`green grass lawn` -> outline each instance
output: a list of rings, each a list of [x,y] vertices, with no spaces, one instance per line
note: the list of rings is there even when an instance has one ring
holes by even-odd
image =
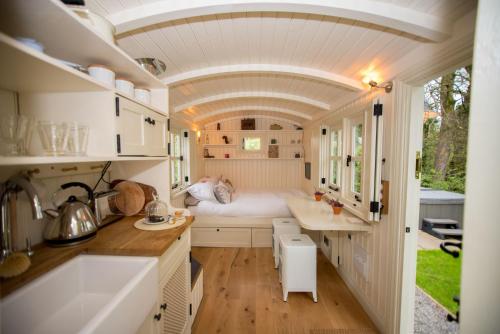
[[[419,250],[417,261],[417,285],[449,311],[455,313],[458,308],[457,304],[453,301],[453,297],[459,295],[460,289],[460,280],[461,258],[454,258],[439,249],[437,250]]]

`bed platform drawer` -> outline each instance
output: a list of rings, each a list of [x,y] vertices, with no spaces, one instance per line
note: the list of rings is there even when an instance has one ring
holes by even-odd
[[[252,228],[252,247],[271,247],[272,245],[272,228]]]
[[[191,233],[191,240],[192,246],[211,247],[252,247],[252,233],[251,228],[219,228],[211,227],[209,228],[192,228]]]

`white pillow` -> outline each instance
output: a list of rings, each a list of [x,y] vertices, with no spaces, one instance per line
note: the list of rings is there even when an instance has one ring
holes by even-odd
[[[229,188],[224,182],[220,181],[219,182],[214,188],[214,193],[217,200],[222,204],[229,204],[231,201],[231,193]]]
[[[190,186],[187,190],[193,197],[201,201],[205,200],[207,201],[218,202],[214,194],[214,184],[211,182],[205,182],[201,183],[199,182]]]

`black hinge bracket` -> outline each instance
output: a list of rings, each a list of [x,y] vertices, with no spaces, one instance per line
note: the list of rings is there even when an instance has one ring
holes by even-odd
[[[383,113],[383,105],[379,103],[378,103],[374,105],[374,116],[381,116]]]
[[[188,138],[188,133],[186,130],[184,133],[184,137],[187,138]]]
[[[185,182],[189,182],[189,177],[187,176],[184,177]]]
[[[170,131],[170,119],[167,119],[167,131],[171,132]]]
[[[180,157],[180,161],[183,161],[184,159],[182,155]]]
[[[326,178],[322,177],[324,178],[321,178],[321,184],[326,184]]]
[[[371,201],[370,204],[370,211],[371,213],[375,213],[379,212],[379,209],[380,203],[376,201]]]
[[[170,155],[171,153],[171,143],[168,143],[167,146],[167,154]]]
[[[411,230],[410,227],[406,227],[405,230],[406,233],[410,233]]]
[[[351,155],[347,155],[346,162],[346,166],[349,167],[352,160],[352,156]]]
[[[327,130],[323,128],[322,131],[322,135],[326,135],[327,134]]]
[[[337,261],[338,265],[340,265],[340,256],[338,256]]]
[[[118,118],[120,115],[119,99],[119,97],[115,97],[115,113]]]
[[[191,264],[192,260],[192,253],[190,250],[189,255],[189,261]]]
[[[192,313],[192,304],[190,304],[189,307],[189,314],[191,317]]]
[[[121,153],[121,138],[120,134],[118,134],[116,135],[117,145],[117,153]]]

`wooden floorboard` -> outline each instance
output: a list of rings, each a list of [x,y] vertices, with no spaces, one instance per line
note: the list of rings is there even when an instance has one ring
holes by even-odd
[[[192,328],[194,334],[220,333],[243,334],[247,333],[312,334],[346,334],[377,333],[375,326],[322,252],[318,252],[318,269],[317,273],[318,303],[314,303],[310,294],[304,293],[289,293],[288,302],[283,302],[281,286],[279,282],[277,270],[274,269],[271,248],[205,248],[193,247],[192,255],[204,266],[204,296]]]

